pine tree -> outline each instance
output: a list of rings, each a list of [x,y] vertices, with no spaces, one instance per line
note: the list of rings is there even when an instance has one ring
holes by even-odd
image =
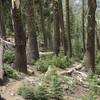
[[[23,29],[23,26],[21,17],[20,4],[20,0],[15,0],[14,2],[13,0],[12,8],[12,12],[13,24],[15,36],[15,48],[16,54],[15,52],[16,57],[15,62],[15,68],[19,71],[26,73],[27,73],[27,66],[26,51],[26,40],[25,33]]]
[[[54,52],[57,57],[60,51],[60,28],[59,24],[60,26],[59,17],[59,13],[58,2],[55,0],[53,2],[53,8],[54,22]]]
[[[37,37],[35,25],[35,21],[34,8],[34,4],[33,0],[27,0],[29,1],[25,0],[27,1],[23,0],[24,6],[23,8],[25,9],[26,20],[27,30],[26,28],[28,35],[28,54],[29,58],[28,56],[28,61],[31,62],[34,60],[37,60],[39,57],[38,45],[37,41]]]
[[[71,57],[72,57],[72,46],[71,37],[70,26],[71,28],[70,24],[70,20],[69,7],[69,0],[66,0],[66,21],[67,25],[66,23],[67,35],[68,47],[68,56]]]
[[[89,9],[88,14],[88,19],[87,34],[87,68],[86,66],[87,71],[90,71],[95,72],[95,30],[96,22],[95,18],[96,6],[97,8],[96,4],[96,0],[88,0],[88,11]]]

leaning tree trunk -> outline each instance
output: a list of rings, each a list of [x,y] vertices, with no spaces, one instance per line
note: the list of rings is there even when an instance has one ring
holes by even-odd
[[[35,24],[34,11],[34,4],[33,0],[27,0],[29,1],[25,0],[27,1],[24,0],[25,6],[23,7],[27,9],[25,10],[26,12],[26,21],[28,36],[28,45],[29,45],[28,49],[29,49],[28,53],[29,57],[27,58],[30,60],[27,60],[31,63],[33,60],[37,60],[39,57],[38,46],[37,39],[37,35],[35,29]]]
[[[64,54],[66,57],[68,48],[67,41],[67,37],[65,33],[64,22],[63,13],[62,0],[58,0],[59,6],[59,10],[60,22],[61,32],[62,40],[64,48]]]
[[[39,4],[39,8],[41,20],[41,29],[43,34],[44,46],[45,51],[47,51],[48,48],[47,37],[45,26],[45,21],[43,13],[43,5],[42,4],[43,0],[38,0]]]
[[[54,52],[57,57],[60,51],[60,32],[59,28],[60,30],[59,21],[59,13],[58,2],[54,0],[53,3],[53,7],[54,21]]]
[[[95,19],[96,5],[96,0],[88,0],[88,11],[89,9],[88,14],[88,19],[87,34],[87,65],[86,69],[89,71],[95,72],[95,27],[96,23]]]
[[[84,8],[85,4],[85,2],[86,1],[82,0],[82,31],[83,43],[83,47],[84,53],[86,51],[85,44],[85,14],[84,16],[85,12],[85,8],[84,10],[85,6]]]
[[[72,57],[72,47],[71,38],[70,25],[70,20],[69,7],[69,0],[66,0],[66,24],[67,22],[66,26],[67,30],[67,34],[68,46],[68,53],[69,57]]]
[[[12,10],[13,25],[14,29],[15,37],[15,45],[16,55],[15,64],[15,68],[19,71],[26,73],[27,73],[27,66],[26,51],[26,40],[25,33],[23,29],[23,24],[22,23],[20,9],[20,4],[19,6],[20,1],[21,0],[16,0],[16,1],[13,1]],[[17,6],[17,3],[19,4]],[[19,1],[19,2],[17,2],[18,1]]]

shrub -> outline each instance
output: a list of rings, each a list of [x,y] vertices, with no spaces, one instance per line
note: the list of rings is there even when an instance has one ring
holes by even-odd
[[[94,94],[89,92],[89,93],[86,94],[88,95],[82,96],[80,100],[97,100],[97,96]]]
[[[39,59],[36,63],[35,65],[37,70],[43,72],[43,73],[47,71],[50,64],[51,65],[52,64],[51,60],[45,60],[47,59],[43,60],[45,59]]]
[[[48,96],[50,100],[64,100],[62,99],[63,97],[63,89],[62,89],[60,76],[58,75],[57,70],[55,66],[49,66],[48,71],[46,72],[42,81],[47,84],[48,88],[47,91],[48,89]]]
[[[48,81],[46,82],[50,81],[51,82],[52,77],[56,75],[57,74],[57,70],[55,66],[52,65],[51,67],[50,65],[46,73],[44,74],[43,81]]]
[[[59,68],[64,69],[67,67],[73,62],[72,59],[69,58],[65,56],[60,55],[57,57],[54,56],[54,57],[49,56],[48,58],[46,57],[38,60],[35,64],[37,70],[43,72],[43,73],[47,71],[49,66],[52,65],[53,65]]]
[[[90,87],[89,88],[91,93],[96,95],[100,95],[100,88],[98,86],[100,85],[100,81],[99,77],[98,79],[96,75],[92,74],[90,74],[87,78],[88,81],[90,85],[89,84]]]
[[[11,78],[17,79],[18,77],[18,72],[15,70],[9,65],[4,65],[4,69],[5,75]]]
[[[95,59],[96,69],[96,73],[99,74],[100,74],[100,52],[98,51],[96,55],[96,61]]]
[[[43,79],[45,80],[40,80],[40,81],[36,86],[34,89],[34,92],[33,89],[30,85],[25,85],[21,86],[18,90],[18,94],[22,96],[24,96],[22,97],[28,100],[63,100],[63,90],[62,88],[60,79],[58,74],[57,73],[56,69],[52,67],[50,67],[48,73],[48,75],[44,75],[44,77],[47,77]],[[46,78],[46,81],[49,74],[49,76],[48,81],[50,82],[45,81]]]
[[[49,89],[49,95],[50,99],[61,100],[63,100],[63,90],[61,84],[61,83],[57,74],[55,75],[53,75],[51,81],[51,83]]]
[[[24,99],[29,100],[37,100],[34,95],[34,93],[33,88],[29,85],[24,85],[20,87],[17,92],[18,92],[18,95],[21,95]]]
[[[65,56],[61,57],[63,56],[57,56],[59,57],[54,57],[53,60],[53,64],[57,67],[63,69],[64,69],[69,66],[72,62],[71,59]]]
[[[96,74],[100,75],[100,64],[99,62],[96,66]]]
[[[48,100],[48,91],[46,90],[48,90],[46,86],[47,85],[43,85],[45,84],[41,82],[42,83],[38,84],[35,90],[34,94],[37,99],[38,100]]]
[[[96,64],[100,64],[100,52],[99,50],[96,54],[96,61],[95,59]]]
[[[82,62],[81,62],[84,67],[86,64],[86,60],[87,62],[86,54],[83,58]]]
[[[15,58],[15,55],[14,50],[8,50],[10,49],[6,50],[5,49],[4,55],[4,59],[3,57],[4,61],[4,62],[9,63],[9,64],[14,62]]]

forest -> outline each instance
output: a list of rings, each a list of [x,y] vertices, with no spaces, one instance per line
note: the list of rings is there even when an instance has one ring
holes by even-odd
[[[100,0],[0,0],[0,100],[100,100]]]

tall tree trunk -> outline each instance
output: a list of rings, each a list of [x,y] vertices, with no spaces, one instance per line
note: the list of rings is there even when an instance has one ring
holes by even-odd
[[[88,14],[88,19],[87,34],[87,68],[85,68],[89,71],[95,72],[95,24],[96,26],[95,21],[96,23],[95,19],[96,5],[96,0],[88,0],[88,11],[89,9]]]
[[[100,44],[98,32],[97,27],[97,23],[96,25],[96,42],[97,50],[100,50]]]
[[[42,4],[43,0],[38,0],[39,2],[39,8],[41,19],[41,27],[43,35],[44,45],[45,52],[48,48],[47,37],[45,26],[45,21],[43,13],[43,5]]]
[[[27,73],[27,66],[26,51],[26,40],[25,33],[23,29],[23,26],[21,18],[21,14],[19,4],[18,6],[16,2],[18,1],[16,0],[17,1],[13,1],[12,10],[13,25],[14,29],[15,37],[15,45],[16,55],[15,64],[15,68],[19,71],[26,73]],[[19,2],[20,4],[20,0],[18,0]]]
[[[69,7],[69,0],[66,0],[66,24],[67,22],[66,26],[67,30],[67,34],[68,46],[68,53],[69,57],[72,57],[72,47],[71,38],[70,25],[70,20]]]
[[[53,7],[54,21],[54,52],[56,55],[57,57],[60,51],[60,32],[59,19],[59,13],[58,2],[54,0],[53,3]]]
[[[2,81],[3,79],[4,74],[3,65],[3,43],[1,38],[0,43],[0,81]],[[0,83],[1,83],[2,82],[0,82]]]
[[[0,0],[0,26],[1,30],[0,35],[3,39],[6,39],[6,32],[5,28],[4,19],[3,9],[2,0]]]
[[[61,33],[63,43],[64,49],[64,53],[66,57],[68,48],[67,45],[68,47],[67,42],[67,37],[65,33],[64,22],[63,13],[62,0],[58,0],[59,6],[59,13],[60,21]]]
[[[84,16],[85,12],[85,8],[84,10],[85,2],[86,1],[82,0],[82,31],[83,43],[83,47],[84,53],[86,49],[85,46],[85,14]]]
[[[27,26],[28,38],[29,52],[28,50],[29,56],[30,61],[28,62],[32,62],[33,60],[37,60],[39,58],[38,45],[37,40],[37,36],[35,26],[34,12],[34,4],[33,0],[27,0],[29,1],[25,0],[27,1],[24,0],[25,5],[24,8],[26,8],[26,20],[27,18],[26,22]]]
[[[6,37],[5,33],[5,29],[3,19],[3,11],[2,0],[0,0],[0,84],[3,79],[4,72],[3,69],[3,44],[2,39],[5,39],[5,35]]]
[[[51,16],[49,16],[47,20],[47,24],[48,30],[47,28],[48,32],[47,30],[48,34],[48,46],[50,51],[54,50],[53,49],[53,42],[51,30],[51,19],[50,21]]]

